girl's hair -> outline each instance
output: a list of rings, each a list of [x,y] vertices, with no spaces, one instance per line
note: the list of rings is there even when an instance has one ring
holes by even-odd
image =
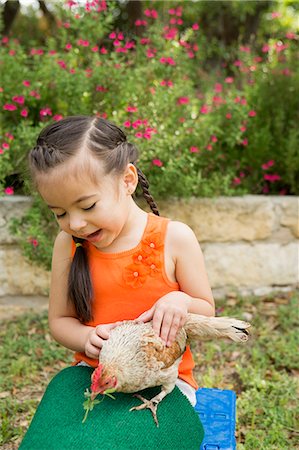
[[[122,130],[114,124],[102,118],[90,116],[71,116],[46,126],[37,138],[36,146],[29,152],[29,165],[33,180],[39,174],[46,173],[58,165],[62,164],[75,155],[80,149],[86,149],[103,163],[105,174],[113,172],[120,174],[124,171],[128,163],[134,164],[137,170],[139,184],[142,190],[144,197],[154,214],[159,215],[157,206],[149,191],[149,182],[143,173],[136,165],[138,154],[137,148],[126,140],[126,136]],[[74,306],[78,317],[83,323],[92,320],[92,306],[93,292],[87,254],[84,244],[84,240],[73,236],[73,240],[77,245],[70,269],[68,283],[68,297]]]

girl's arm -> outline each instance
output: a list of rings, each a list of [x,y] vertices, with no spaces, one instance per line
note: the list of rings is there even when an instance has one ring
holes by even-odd
[[[110,330],[118,324],[111,324],[99,325],[96,327],[86,326],[80,322],[76,316],[75,308],[68,300],[67,292],[68,278],[71,262],[71,244],[72,240],[71,236],[64,232],[60,232],[55,241],[53,252],[51,281],[49,309],[49,325],[51,333],[54,339],[69,349],[80,352],[85,352],[87,356],[94,358],[98,358],[104,339],[108,339]]]
[[[215,307],[213,297],[205,267],[203,255],[196,237],[191,228],[184,224],[179,222],[169,222],[165,245],[165,252],[166,258],[171,260],[174,268],[176,281],[179,283],[180,291],[173,291],[160,298],[151,309],[142,314],[138,319],[143,321],[147,321],[153,319],[153,328],[169,346],[174,340],[177,332],[184,324],[187,317],[187,313],[194,313],[209,316],[215,315]]]

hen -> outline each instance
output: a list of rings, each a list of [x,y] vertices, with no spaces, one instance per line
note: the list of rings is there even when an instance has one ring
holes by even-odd
[[[147,388],[161,385],[161,392],[150,400],[148,400],[138,395],[135,395],[144,402],[130,410],[139,410],[149,408],[153,415],[156,424],[158,427],[157,408],[162,399],[174,389],[178,376],[178,367],[188,342],[197,339],[206,340],[212,338],[229,338],[235,341],[246,341],[248,337],[247,329],[251,324],[235,319],[223,317],[207,317],[194,314],[189,314],[184,326],[177,334],[175,342],[169,347],[165,346],[161,338],[156,335],[150,322],[146,323],[139,323],[135,321],[125,321],[115,328],[111,330],[109,338],[103,345],[100,354],[99,365],[92,375],[91,397],[92,401],[99,394],[115,391],[126,393],[133,393]]]

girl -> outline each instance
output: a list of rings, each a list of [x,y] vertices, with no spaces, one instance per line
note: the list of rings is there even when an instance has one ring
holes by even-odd
[[[188,312],[210,316],[214,314],[214,302],[204,265],[202,253],[195,235],[187,225],[160,217],[157,207],[149,192],[147,179],[136,164],[138,156],[136,147],[128,142],[122,130],[113,124],[101,118],[86,116],[72,116],[47,126],[39,135],[36,145],[29,155],[30,169],[38,191],[54,214],[61,230],[56,239],[53,254],[49,310],[49,324],[52,335],[60,343],[75,352],[75,364],[97,366],[100,351],[104,340],[108,339],[110,330],[123,320],[153,321],[153,328],[167,346],[171,345],[178,331],[184,324]],[[178,386],[188,397],[194,405],[197,385],[192,374],[194,363],[188,347],[180,364]],[[154,214],[148,214],[139,207],[132,197],[139,182],[145,198]]]

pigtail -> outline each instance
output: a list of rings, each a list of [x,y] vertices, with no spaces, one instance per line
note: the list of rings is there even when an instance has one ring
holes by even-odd
[[[84,240],[73,236],[73,239],[76,244],[76,249],[70,269],[68,281],[68,297],[74,306],[79,320],[82,322],[88,322],[92,320],[92,304],[93,292],[87,252],[83,245]]]
[[[143,195],[143,196],[149,205],[151,209],[154,214],[159,216],[160,214],[157,206],[152,196],[149,191],[149,183],[146,177],[141,170],[137,167],[136,166],[138,177],[138,182],[142,189]]]

